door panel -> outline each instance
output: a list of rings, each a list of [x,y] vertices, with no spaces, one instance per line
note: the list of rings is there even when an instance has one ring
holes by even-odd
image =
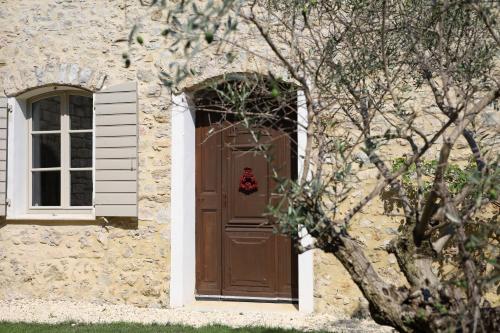
[[[277,248],[278,253],[277,258],[290,258],[290,260],[280,260],[278,263],[278,280],[276,293],[277,297],[297,297],[298,293],[298,255],[294,247],[290,238],[278,234]]]
[[[197,196],[196,209],[196,281],[197,293],[209,295],[220,295],[222,277],[221,276],[221,222],[222,217],[221,210],[221,186],[220,181],[221,175],[222,143],[221,141],[222,137],[220,133],[212,135],[207,135],[211,127],[207,118],[199,117],[196,132],[196,192]]]
[[[274,294],[275,284],[275,274],[276,258],[273,254],[275,249],[275,239],[272,229],[257,231],[252,229],[246,230],[225,230],[224,262],[225,263],[223,293],[224,295],[243,296],[268,296]]]
[[[268,194],[268,176],[269,172],[268,168],[268,164],[265,158],[262,154],[257,155],[251,150],[252,146],[232,146],[229,151],[227,175],[229,174],[227,187],[228,197],[228,224],[259,224],[266,223],[267,219],[262,216],[265,212],[269,201]],[[250,169],[256,180],[258,188],[255,193],[246,194],[240,191],[240,179],[244,172],[245,167]]]
[[[201,271],[203,272],[202,279],[202,283],[205,284],[205,289],[213,290],[217,292],[219,288],[219,274],[216,257],[218,256],[218,248],[217,244],[220,240],[219,235],[219,229],[217,215],[217,211],[212,211],[202,210],[201,215],[201,220],[199,234],[203,235],[200,240],[200,259],[203,264]]]

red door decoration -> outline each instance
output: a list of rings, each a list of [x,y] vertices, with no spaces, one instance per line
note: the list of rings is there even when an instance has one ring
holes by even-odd
[[[239,191],[243,193],[248,195],[257,191],[258,189],[258,184],[251,168],[245,167],[241,176],[240,179]]]

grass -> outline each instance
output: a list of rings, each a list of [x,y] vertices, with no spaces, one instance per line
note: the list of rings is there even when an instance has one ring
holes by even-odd
[[[234,328],[223,326],[208,326],[199,328],[195,328],[186,326],[172,325],[162,325],[158,324],[146,325],[127,323],[99,324],[88,324],[72,323],[50,324],[18,323],[0,322],[0,333],[298,333],[301,331],[272,328],[256,327]]]

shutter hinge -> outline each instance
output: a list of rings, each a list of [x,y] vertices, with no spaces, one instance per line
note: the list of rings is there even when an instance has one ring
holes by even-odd
[[[10,198],[6,198],[5,202],[8,207],[12,206],[11,205],[11,199]]]
[[[13,113],[13,110],[12,105],[8,104],[7,107],[8,114],[9,113]]]

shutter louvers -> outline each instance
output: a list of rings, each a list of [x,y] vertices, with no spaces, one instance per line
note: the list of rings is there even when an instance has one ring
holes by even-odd
[[[6,185],[7,147],[7,118],[8,116],[7,99],[5,96],[0,96],[0,216],[5,216],[6,210]]]
[[[105,89],[95,94],[94,106],[95,111],[95,216],[116,216],[137,217],[137,172],[137,144],[138,138],[137,85],[134,81]]]

